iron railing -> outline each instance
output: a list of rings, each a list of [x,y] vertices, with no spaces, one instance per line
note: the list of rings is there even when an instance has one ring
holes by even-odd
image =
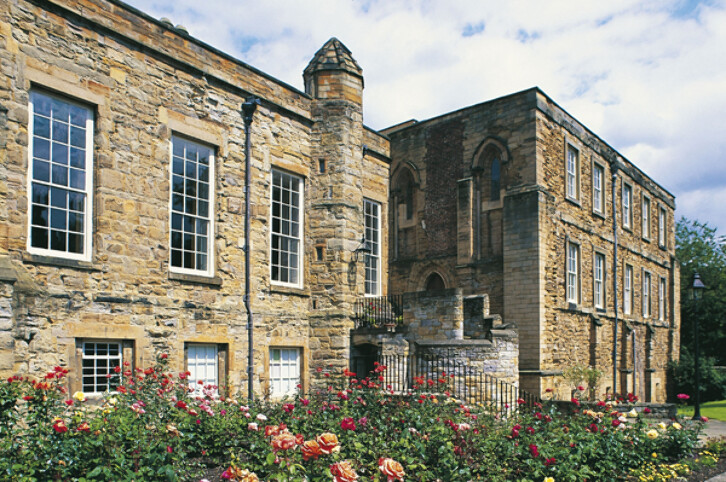
[[[370,297],[364,297],[356,300],[354,308],[355,312],[354,315],[357,329],[367,327],[371,328],[401,325],[403,322],[403,299],[402,295],[386,295],[388,296]]]
[[[483,405],[499,413],[510,413],[521,405],[531,406],[541,401],[539,397],[523,390],[516,385],[502,380],[482,371],[465,360],[457,350],[447,350],[444,356],[433,353],[418,353],[410,356],[394,355],[377,356],[377,362],[387,368],[378,374],[383,377],[382,387],[401,394],[415,391],[433,394],[447,394],[469,405]],[[364,357],[352,357],[350,366],[358,368],[371,363],[370,360],[357,360]]]

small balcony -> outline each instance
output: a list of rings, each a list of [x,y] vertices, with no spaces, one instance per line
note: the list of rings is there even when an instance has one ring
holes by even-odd
[[[386,295],[388,296],[370,297],[364,297],[356,300],[354,310],[355,328],[386,328],[392,331],[395,327],[403,324],[403,295]]]

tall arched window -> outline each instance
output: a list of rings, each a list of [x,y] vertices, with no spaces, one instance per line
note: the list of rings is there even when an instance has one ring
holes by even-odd
[[[479,147],[473,159],[472,168],[473,185],[471,219],[473,255],[476,260],[501,254],[501,193],[506,186],[506,168],[507,154],[506,147],[498,139],[488,138]]]
[[[397,172],[392,180],[393,208],[392,216],[395,228],[392,233],[393,237],[393,256],[396,260],[401,256],[413,256],[415,247],[415,233],[414,233],[416,210],[415,199],[416,185],[413,172],[404,164]]]
[[[398,176],[394,188],[397,192],[397,208],[402,220],[409,220],[413,219],[414,211],[414,181],[412,173],[409,169],[404,168]]]
[[[500,157],[497,155],[491,160],[491,173],[490,200],[495,201],[500,199],[501,182],[501,175],[500,171],[501,165]]]

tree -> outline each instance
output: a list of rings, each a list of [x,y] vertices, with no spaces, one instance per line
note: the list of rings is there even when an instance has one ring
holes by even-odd
[[[693,321],[699,324],[699,339],[701,356],[713,358],[716,365],[726,366],[726,238],[717,236],[717,229],[697,220],[692,220],[682,217],[676,224],[676,254],[681,266],[681,353],[693,353]],[[698,303],[689,297],[689,289],[692,285],[694,272],[698,272],[707,289]]]

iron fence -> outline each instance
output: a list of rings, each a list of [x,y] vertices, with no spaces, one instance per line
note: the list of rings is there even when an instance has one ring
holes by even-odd
[[[403,306],[402,295],[386,295],[388,296],[370,297],[359,298],[355,303],[355,314],[356,328],[382,328],[388,326],[402,325],[403,321]]]
[[[463,360],[460,353],[455,350],[450,350],[443,355],[432,353],[419,353],[410,356],[394,355],[381,355],[377,360],[380,365],[384,365],[386,369],[377,374],[383,377],[382,386],[397,393],[407,393],[414,390],[422,393],[449,395],[469,405],[483,405],[499,413],[510,413],[521,405],[530,406],[541,401],[539,397],[523,390],[516,385],[497,378]],[[351,367],[361,367],[369,364],[370,360],[357,360],[363,357],[352,357]]]

